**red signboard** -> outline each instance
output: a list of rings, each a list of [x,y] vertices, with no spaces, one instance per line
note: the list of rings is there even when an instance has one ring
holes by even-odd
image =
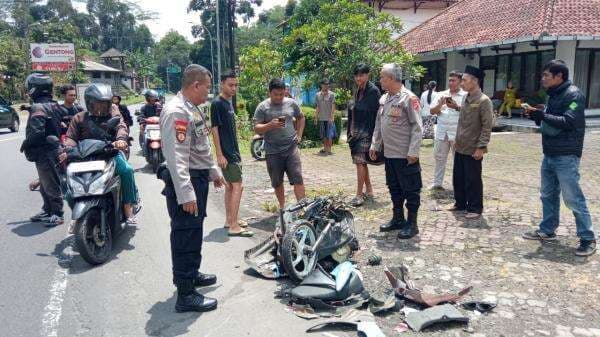
[[[33,62],[32,65],[32,69],[35,71],[47,71],[62,72],[66,72],[74,69],[74,64],[72,63],[56,62],[43,62],[41,63],[37,62]]]

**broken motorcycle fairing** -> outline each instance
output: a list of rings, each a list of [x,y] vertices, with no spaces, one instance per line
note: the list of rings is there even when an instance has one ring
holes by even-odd
[[[469,322],[469,318],[465,316],[453,306],[449,304],[445,304],[426,309],[422,311],[412,312],[407,315],[405,321],[414,331],[420,331],[429,326],[439,323],[452,322],[467,323]]]
[[[437,295],[425,293],[415,287],[408,277],[408,268],[402,264],[400,267],[394,267],[386,268],[384,272],[396,295],[426,306],[431,307],[444,303],[454,303],[467,294],[472,290],[472,286],[467,287],[456,294],[445,294]]]
[[[300,283],[300,285],[292,289],[291,294],[293,300],[295,301],[305,302],[310,299],[316,299],[324,301],[344,301],[355,295],[360,294],[365,290],[359,276],[357,273],[352,273],[344,285],[338,291],[336,288],[336,281],[318,265],[315,270]]]
[[[274,237],[270,237],[263,241],[256,246],[244,252],[244,260],[249,267],[267,279],[276,279],[286,276],[283,271],[277,258],[277,245]]]

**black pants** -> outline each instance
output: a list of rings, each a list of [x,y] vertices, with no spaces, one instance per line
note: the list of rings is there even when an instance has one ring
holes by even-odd
[[[197,277],[201,262],[201,251],[203,240],[203,225],[206,214],[207,200],[209,187],[208,170],[202,170],[200,171],[190,171],[192,176],[191,181],[195,191],[198,210],[198,215],[190,214],[184,211],[182,206],[178,204],[174,188],[171,179],[168,179],[163,193],[166,197],[168,212],[171,219],[171,235],[170,233],[173,277],[173,282],[193,279]]]
[[[60,188],[60,182],[55,165],[56,161],[51,155],[41,155],[38,161],[35,162],[40,182],[40,190],[43,200],[43,210],[49,214],[54,215],[63,216],[63,200]]]
[[[482,169],[482,160],[475,160],[472,156],[462,154],[455,152],[453,171],[453,181],[455,202],[455,206],[459,209],[463,209],[468,212],[481,214],[483,210],[483,192]]]
[[[419,163],[408,165],[407,159],[391,158],[385,158],[386,183],[390,193],[394,209],[399,210],[403,209],[405,200],[407,210],[412,213],[417,213],[420,206],[420,194],[422,187],[421,168]]]

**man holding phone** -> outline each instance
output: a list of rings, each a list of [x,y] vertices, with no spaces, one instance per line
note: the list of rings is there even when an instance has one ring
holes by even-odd
[[[460,110],[456,136],[454,165],[453,170],[453,179],[455,203],[450,211],[466,211],[466,219],[471,220],[479,219],[483,211],[483,196],[482,163],[484,155],[487,151],[487,146],[490,140],[493,121],[493,109],[491,99],[482,92],[484,74],[481,69],[471,66],[467,66],[462,77],[462,87],[468,93]]]
[[[305,123],[305,119],[298,104],[293,99],[285,97],[286,84],[280,79],[272,79],[269,84],[269,98],[259,104],[256,109],[253,119],[255,132],[264,136],[267,168],[280,208],[285,207],[285,190],[283,184],[283,178],[285,173],[290,183],[294,188],[294,193],[297,200],[305,198],[305,190],[303,181],[301,160],[297,144],[301,141]]]
[[[553,60],[544,66],[542,74],[542,86],[547,90],[549,97],[547,107],[532,107],[524,104],[525,116],[533,120],[540,128],[542,135],[542,143],[544,156],[541,167],[541,197],[543,209],[543,218],[537,230],[522,234],[525,239],[544,241],[556,240],[555,232],[559,225],[560,217],[560,198],[561,192],[565,204],[574,214],[576,225],[577,235],[580,239],[580,245],[575,251],[575,255],[582,256],[588,256],[594,254],[596,250],[596,238],[590,213],[587,207],[586,200],[579,183],[580,176],[579,171],[580,162],[582,155],[585,131],[585,118],[584,114],[586,99],[582,92],[569,81],[569,70],[562,60]]]
[[[460,88],[460,83],[463,74],[455,70],[449,73],[448,84],[448,90],[438,93],[438,102],[431,108],[430,113],[437,116],[437,125],[435,130],[434,151],[435,164],[434,177],[432,188],[434,190],[439,190],[443,189],[443,183],[448,155],[451,149],[454,145],[460,112],[463,100],[467,93]]]

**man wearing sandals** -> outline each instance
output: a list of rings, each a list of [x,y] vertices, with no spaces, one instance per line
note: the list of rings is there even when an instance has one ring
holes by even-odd
[[[247,225],[240,222],[238,215],[243,188],[242,181],[242,172],[241,157],[237,137],[237,131],[234,107],[231,100],[236,93],[238,86],[238,80],[234,72],[227,72],[221,76],[220,94],[212,103],[210,108],[212,133],[218,165],[222,169],[223,176],[227,184],[225,188],[225,201],[226,219],[225,228],[229,228],[228,235],[233,236],[252,237],[253,233],[245,228]]]
[[[370,153],[371,160],[375,160],[379,151],[383,148],[383,153],[385,160],[386,183],[389,189],[393,206],[393,218],[387,223],[380,226],[380,231],[386,232],[395,229],[400,229],[398,239],[409,239],[418,234],[417,215],[420,204],[420,194],[422,186],[421,170],[419,162],[419,152],[422,140],[422,121],[420,113],[421,109],[419,98],[402,84],[402,68],[396,64],[384,64],[381,71],[381,82],[383,89],[387,91],[380,99],[380,108],[377,115]],[[405,222],[404,213],[405,201],[408,212],[407,220]]]
[[[289,182],[293,187],[296,199],[301,201],[305,196],[305,191],[303,179],[300,154],[297,146],[302,138],[305,122],[305,118],[295,100],[285,97],[286,85],[281,79],[272,79],[269,84],[269,98],[260,103],[257,107],[253,119],[255,132],[264,136],[267,168],[280,208],[285,208],[285,191],[283,183],[284,173],[288,178]]]

